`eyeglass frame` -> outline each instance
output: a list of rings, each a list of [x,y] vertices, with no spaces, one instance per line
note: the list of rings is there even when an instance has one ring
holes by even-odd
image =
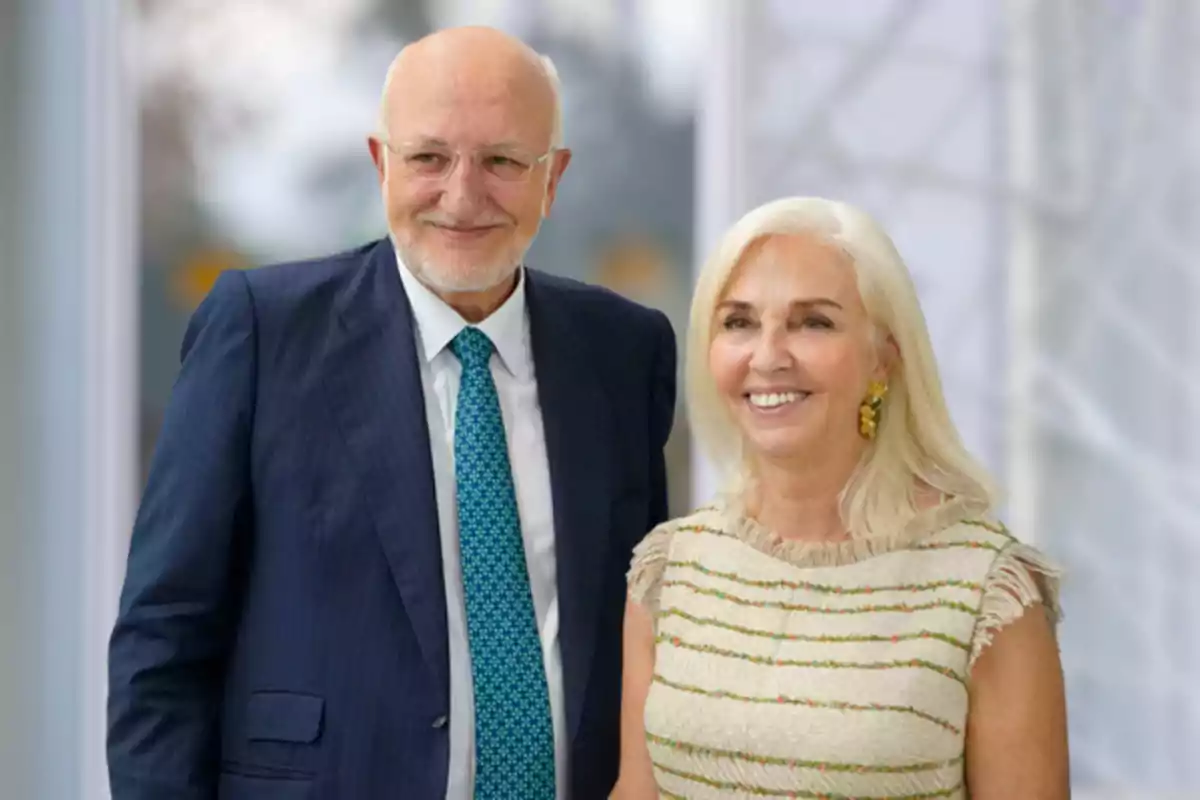
[[[455,172],[464,153],[463,149],[451,147],[440,140],[408,141],[397,143],[391,142],[390,138],[382,134],[377,134],[373,137],[386,149],[402,159],[406,148],[417,150],[425,148],[447,154],[452,158],[447,167],[437,175],[422,175],[410,172],[413,177],[423,180],[436,181],[444,181]],[[528,169],[519,177],[508,179],[498,176],[494,176],[504,185],[520,185],[528,182],[534,172],[555,154],[566,149],[558,146],[552,146],[541,155],[535,156],[520,147],[509,147],[505,145],[490,145],[474,149],[470,154],[473,162],[478,166],[476,159],[490,150],[495,154],[500,155],[507,153],[519,161],[515,156],[529,156]]]

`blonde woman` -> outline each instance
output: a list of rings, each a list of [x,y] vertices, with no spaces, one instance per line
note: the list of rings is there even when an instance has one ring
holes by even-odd
[[[730,474],[729,488],[714,505],[655,528],[634,551],[626,619],[619,798],[971,798],[975,800],[1058,800],[1069,796],[1064,688],[1056,640],[1058,575],[1040,552],[1012,537],[994,516],[996,502],[988,477],[962,445],[946,407],[923,316],[908,271],[885,232],[865,213],[845,204],[811,197],[772,201],[748,214],[727,233],[698,281],[692,308],[688,358],[689,411],[700,439]]]

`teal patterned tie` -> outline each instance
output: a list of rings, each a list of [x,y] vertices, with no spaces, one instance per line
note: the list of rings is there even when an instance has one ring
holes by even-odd
[[[542,653],[530,586],[502,415],[489,364],[494,345],[483,331],[467,327],[450,344],[463,367],[455,417],[454,448],[461,561],[475,702],[475,800],[555,800],[555,758],[553,732]]]

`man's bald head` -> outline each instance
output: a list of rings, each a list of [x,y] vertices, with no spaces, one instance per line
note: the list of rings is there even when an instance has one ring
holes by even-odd
[[[556,76],[552,66],[524,43],[497,30],[474,27],[442,30],[404,48],[389,69],[381,103],[379,130],[367,140],[380,182],[391,236],[404,267],[466,315],[496,308],[516,283],[515,274],[555,200],[558,184],[572,157],[563,146]]]
[[[484,27],[461,27],[437,31],[405,47],[394,59],[387,72],[381,98],[379,124],[381,132],[390,134],[398,120],[411,117],[430,94],[441,93],[446,97],[466,95],[476,102],[492,100],[503,102],[505,98],[526,107],[526,112],[547,120],[550,129],[549,146],[559,149],[563,144],[561,89],[556,69],[550,59],[539,54],[519,39],[495,29]]]

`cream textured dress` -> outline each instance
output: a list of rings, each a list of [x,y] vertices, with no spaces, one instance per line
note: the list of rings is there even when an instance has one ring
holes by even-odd
[[[1015,540],[1003,527],[964,504],[951,501],[921,515],[903,530],[885,538],[816,544],[782,540],[728,504],[720,504],[658,526],[636,549],[629,577],[630,596],[654,614],[656,634],[655,671],[644,715],[647,740],[662,798],[766,797],[877,800],[964,798],[964,748],[970,668],[995,633],[1039,600],[1057,622],[1058,574],[1038,551]]]

